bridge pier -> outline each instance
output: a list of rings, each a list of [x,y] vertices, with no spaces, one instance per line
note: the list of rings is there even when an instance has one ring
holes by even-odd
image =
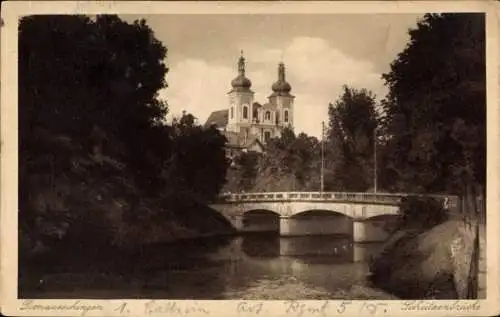
[[[228,219],[236,230],[238,231],[242,231],[244,226],[243,221],[244,216],[234,215],[229,217],[228,218]]]
[[[284,216],[280,216],[279,223],[280,236],[286,236],[291,235],[291,233],[293,230],[293,225],[291,222],[292,219],[288,217]]]
[[[361,221],[353,220],[353,227],[352,238],[353,242],[359,243],[368,242],[382,242],[386,240],[391,234],[383,228],[380,224],[369,221]]]

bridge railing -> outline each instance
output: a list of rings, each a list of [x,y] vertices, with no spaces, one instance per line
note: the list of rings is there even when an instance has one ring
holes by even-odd
[[[302,200],[313,201],[315,200],[320,201],[336,201],[340,200],[351,201],[362,201],[399,202],[402,196],[403,195],[391,194],[358,193],[346,192],[269,192],[265,193],[249,193],[227,194],[221,196],[222,200],[227,201],[281,201],[285,200],[290,201],[298,201]]]
[[[402,198],[407,196],[418,195],[416,194],[394,193],[366,193],[344,192],[264,192],[260,193],[234,193],[224,194],[219,197],[219,202],[258,202],[281,201],[340,201],[359,202],[393,204],[399,204]],[[428,196],[438,198],[445,198],[446,204],[456,205],[457,201],[456,196],[436,195],[425,195]]]

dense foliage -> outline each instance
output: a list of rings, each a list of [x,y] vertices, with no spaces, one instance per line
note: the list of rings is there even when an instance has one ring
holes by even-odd
[[[421,197],[417,196],[411,196],[407,197],[404,197],[401,202],[401,228],[405,228],[426,230],[444,222],[444,221],[448,219],[448,213],[443,207],[443,201],[440,199],[424,196]]]
[[[329,117],[329,128],[327,138],[327,158],[331,167],[331,177],[327,177],[325,187],[332,190],[356,191],[361,192],[366,191],[373,187],[374,151],[374,142],[376,142],[376,131],[378,120],[375,97],[371,92],[364,89],[360,90],[344,86],[343,93],[334,104],[330,104],[328,109]]]
[[[422,192],[451,192],[459,194],[464,193],[466,184],[485,184],[486,144],[485,23],[483,14],[457,14],[428,14],[418,23],[417,28],[409,31],[411,39],[404,51],[400,53],[391,66],[391,72],[382,75],[390,91],[384,103],[389,141],[386,148],[385,171],[394,181],[390,186],[396,190],[402,190]]]
[[[166,50],[143,20],[129,24],[114,16],[106,15],[93,18],[74,16],[27,16],[20,21],[19,32],[19,167],[20,223],[22,238],[47,244],[72,236],[84,242],[94,239],[104,242],[111,241],[123,232],[118,224],[122,221],[130,223],[132,229],[149,228],[160,220],[164,223],[177,223],[186,201],[202,203],[217,195],[224,182],[227,165],[224,153],[225,138],[216,130],[205,129],[195,124],[192,115],[187,114],[169,126],[163,121],[168,110],[166,103],[158,99],[158,90],[166,87],[165,76],[168,70],[165,64]]]
[[[229,177],[229,181],[226,186],[226,190],[235,192],[244,191],[248,192],[281,191],[301,191],[305,190],[314,191],[320,189],[320,182],[319,178],[320,170],[320,143],[316,138],[307,136],[304,132],[297,135],[290,129],[285,129],[280,137],[269,140],[264,153],[246,152],[242,152],[235,158],[233,166],[230,173],[234,177]]]

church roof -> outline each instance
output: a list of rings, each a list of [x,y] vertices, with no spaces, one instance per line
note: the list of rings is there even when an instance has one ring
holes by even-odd
[[[288,92],[275,92],[271,93],[268,97],[269,98],[277,96],[283,96],[295,98],[295,96],[294,96]]]
[[[250,88],[252,85],[250,79],[245,76],[245,59],[243,56],[243,52],[242,50],[238,63],[238,76],[232,80],[231,84],[232,88],[231,92],[232,91],[236,91],[251,92]]]
[[[208,118],[205,124],[206,127],[212,126],[214,125],[219,128],[220,127],[224,127],[227,125],[228,121],[228,114],[229,110],[225,109],[226,110],[220,110],[212,112]]]
[[[269,98],[277,96],[282,96],[293,97],[290,93],[291,89],[292,89],[290,84],[286,81],[285,74],[285,66],[283,62],[280,62],[278,68],[278,80],[272,85],[272,89],[273,93],[267,98]]]
[[[232,87],[227,94],[229,94],[233,92],[239,92],[254,93],[254,91],[249,88],[245,87]]]
[[[234,89],[241,88],[248,90],[251,86],[252,85],[250,79],[249,79],[243,75],[239,74],[236,78],[232,80],[231,84]]]
[[[289,94],[291,90],[291,85],[286,81],[285,76],[285,67],[283,62],[280,62],[278,68],[278,80],[272,85],[272,89],[274,93],[281,94]]]

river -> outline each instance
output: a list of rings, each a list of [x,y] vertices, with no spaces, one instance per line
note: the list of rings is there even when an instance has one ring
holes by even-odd
[[[392,299],[390,295],[369,286],[366,277],[368,273],[367,260],[380,246],[380,244],[354,244],[347,238],[331,236],[281,237],[271,234],[249,234],[242,236],[233,236],[206,238],[147,247],[141,253],[122,257],[116,256],[113,264],[106,269],[95,268],[80,272],[67,265],[54,266],[51,272],[46,272],[41,275],[37,286],[26,288],[20,297],[29,298],[144,298],[167,299],[265,299],[272,300],[295,299]]]

